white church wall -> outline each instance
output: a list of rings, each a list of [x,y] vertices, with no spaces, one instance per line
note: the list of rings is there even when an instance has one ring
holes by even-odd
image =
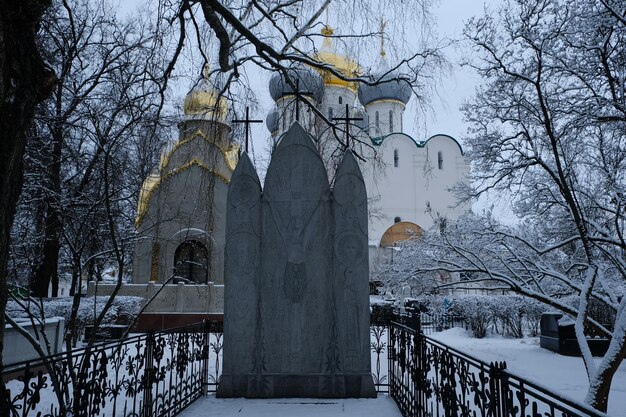
[[[467,167],[460,149],[456,142],[450,137],[443,135],[434,136],[422,147],[416,144],[413,139],[404,134],[394,134],[385,138],[381,146],[376,148],[384,165],[384,169],[366,168],[365,175],[368,193],[372,206],[371,211],[374,215],[370,217],[369,241],[379,241],[386,230],[393,224],[397,216],[402,221],[413,222],[425,230],[433,225],[433,219],[427,208],[429,202],[434,212],[438,212],[450,218],[458,218],[467,206],[456,207],[456,196],[448,190],[458,182],[466,180]],[[440,151],[443,158],[440,170],[438,157]]]
[[[424,173],[423,184],[426,194],[424,199],[430,203],[433,213],[438,213],[450,219],[456,219],[469,209],[467,204],[459,205],[457,196],[451,189],[460,182],[468,182],[468,167],[462,154],[459,144],[452,138],[446,135],[434,135],[424,145],[424,155],[429,159],[424,164]]]
[[[324,90],[324,94],[319,109],[326,117],[337,117],[345,112],[345,106],[347,103],[351,109],[355,106],[356,97],[356,93],[347,88],[327,85]],[[332,116],[331,113],[330,108],[332,108]]]

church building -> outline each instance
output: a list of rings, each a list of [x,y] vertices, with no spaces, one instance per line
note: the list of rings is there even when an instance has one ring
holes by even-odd
[[[412,87],[406,82],[398,81],[400,75],[388,68],[384,46],[381,41],[380,59],[368,78],[376,85],[361,84],[344,80],[327,71],[317,71],[301,66],[290,69],[291,84],[278,73],[270,80],[270,93],[276,104],[276,109],[267,116],[267,126],[276,145],[296,118],[296,112],[300,113],[299,122],[316,137],[321,138],[317,144],[332,181],[336,165],[346,146],[344,131],[348,130],[351,142],[347,144],[354,152],[362,157],[360,163],[367,189],[369,215],[368,230],[370,246],[370,262],[377,263],[392,252],[382,249],[392,247],[398,242],[419,234],[433,225],[433,217],[438,214],[454,220],[468,209],[467,205],[459,205],[451,187],[467,181],[468,168],[461,145],[449,135],[438,134],[423,138],[414,138],[404,132],[404,111],[412,95]],[[321,31],[325,38],[316,58],[349,78],[364,74],[359,64],[347,56],[338,53],[332,41],[333,29],[327,26]],[[334,122],[338,128],[334,131],[327,122]],[[321,120],[320,114],[325,116],[327,121]],[[319,113],[311,110],[312,105]]]
[[[232,137],[227,117],[227,104],[210,82],[208,67],[204,68],[202,80],[186,95],[184,102],[184,120],[179,124],[179,140],[162,154],[159,169],[145,180],[140,193],[136,223],[139,239],[135,246],[133,283],[145,283],[149,281],[160,283],[176,283],[180,282],[192,284],[223,283],[226,197],[231,176],[238,162],[239,146]]]
[[[265,120],[275,148],[296,119],[314,138],[332,184],[337,166],[347,146],[357,155],[366,186],[368,201],[368,233],[371,264],[385,262],[393,253],[392,246],[420,233],[433,225],[433,216],[438,214],[455,220],[469,207],[458,204],[450,188],[467,180],[468,167],[461,146],[453,137],[442,134],[417,139],[405,133],[405,108],[412,95],[412,87],[387,66],[383,44],[376,67],[367,75],[355,60],[338,52],[332,42],[333,29],[326,25],[322,31],[323,45],[315,54],[316,59],[348,78],[368,76],[373,85],[347,81],[324,69],[313,69],[302,65],[290,67],[285,73],[277,73],[270,79],[269,88],[275,107]],[[226,197],[231,176],[238,161],[240,139],[232,137],[227,115],[227,104],[208,79],[208,69],[204,68],[204,76],[184,99],[184,120],[179,124],[179,140],[163,153],[158,171],[145,180],[140,195],[136,225],[140,238],[135,247],[133,282],[223,284]]]

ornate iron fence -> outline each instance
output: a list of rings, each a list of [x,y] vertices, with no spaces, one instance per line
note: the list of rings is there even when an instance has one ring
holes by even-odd
[[[389,392],[405,417],[424,416],[432,417],[445,416],[498,417],[518,416],[567,417],[581,416],[606,417],[606,415],[586,406],[556,395],[546,388],[516,376],[507,371],[505,362],[486,363],[440,343],[424,335],[420,329],[419,314],[411,318],[401,318],[402,323],[391,322],[388,329],[389,333],[388,346]]]
[[[15,365],[2,371],[2,377],[8,385],[12,417],[103,416],[148,417],[155,416],[174,416],[198,398],[216,390],[221,370],[222,322],[205,322],[197,325],[131,337],[119,342],[104,344]],[[405,417],[518,417],[607,417],[598,411],[554,394],[550,390],[507,372],[505,362],[488,364],[438,342],[424,335],[418,314],[409,316],[371,317],[372,376],[378,392],[390,394]]]
[[[457,327],[468,329],[468,327],[463,317],[457,315],[447,314],[442,314],[420,313],[421,321],[421,325],[422,333],[426,335],[452,328]]]
[[[9,391],[11,415],[15,417],[110,416],[174,416],[197,398],[216,388],[219,373],[222,343],[222,322],[205,322],[200,324],[165,331],[134,336],[118,342],[103,344],[13,365],[1,373]]]

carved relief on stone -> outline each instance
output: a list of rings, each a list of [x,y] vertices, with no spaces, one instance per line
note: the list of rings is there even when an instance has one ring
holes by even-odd
[[[333,195],[333,207],[335,222],[335,255],[333,259],[334,283],[334,295],[339,323],[338,330],[339,343],[342,354],[342,371],[349,373],[363,373],[368,369],[369,357],[369,349],[364,349],[369,339],[369,286],[367,228],[367,198],[364,182],[357,162],[349,150],[344,156],[338,170]]]
[[[247,157],[243,157],[233,175],[228,200],[226,250],[224,371],[218,390],[218,396],[273,397],[375,397],[369,362],[369,319],[367,237],[367,200],[362,178],[354,157],[348,152],[338,172],[334,198],[331,193],[325,168],[311,136],[296,123],[286,133],[273,155],[265,180],[265,187],[261,196],[258,180]],[[236,359],[246,364],[233,363]],[[247,358],[253,358],[251,366]]]
[[[225,329],[231,336],[224,344],[232,343],[224,352],[225,374],[249,374],[253,371],[259,290],[260,242],[260,224],[261,192],[259,180],[248,156],[244,153],[233,175],[228,193],[226,226],[227,230],[224,268],[225,280],[225,298],[229,300],[237,299],[237,303],[229,302],[225,304]]]
[[[264,224],[263,257],[264,267],[263,282],[268,286],[262,291],[273,299],[265,305],[274,310],[267,313],[282,324],[276,330],[275,337],[279,339],[280,354],[276,354],[272,366],[284,373],[291,374],[321,371],[322,357],[325,327],[316,321],[309,320],[310,316],[321,317],[327,313],[325,307],[324,287],[330,272],[327,242],[330,236],[330,227],[327,221],[330,214],[330,192],[325,168],[308,133],[298,126],[292,129],[281,142],[274,154],[267,173],[263,198],[263,216]]]

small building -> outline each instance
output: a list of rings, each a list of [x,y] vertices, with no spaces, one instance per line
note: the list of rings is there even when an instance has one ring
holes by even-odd
[[[184,119],[179,125],[179,140],[163,152],[158,169],[145,180],[140,193],[136,223],[139,238],[135,246],[133,274],[133,283],[179,283],[194,284],[223,283],[223,262],[225,231],[226,199],[230,178],[238,160],[239,145],[231,141],[230,127],[226,121],[227,113],[226,99],[218,96],[219,92],[211,83],[208,77],[208,67],[205,68],[203,77],[184,99]]]

